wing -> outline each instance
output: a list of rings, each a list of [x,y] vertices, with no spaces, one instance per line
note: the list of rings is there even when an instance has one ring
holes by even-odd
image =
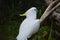
[[[31,35],[37,32],[39,28],[40,22],[39,20],[32,20],[28,21],[30,20],[25,20],[21,25],[19,32],[23,35],[28,36],[30,37]]]

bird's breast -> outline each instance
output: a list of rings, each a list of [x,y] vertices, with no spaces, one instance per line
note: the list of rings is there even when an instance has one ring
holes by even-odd
[[[27,19],[23,21],[20,27],[20,29],[25,28],[23,29],[31,27],[36,24],[38,23],[39,25],[40,23],[39,19],[33,20],[32,20]]]

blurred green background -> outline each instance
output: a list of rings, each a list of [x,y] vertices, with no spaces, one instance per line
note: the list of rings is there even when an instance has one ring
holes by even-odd
[[[39,10],[37,16],[37,18],[40,18],[41,14],[42,15],[46,8],[47,7],[44,1],[45,0],[0,0],[0,40],[16,40],[16,36],[18,35],[19,27],[21,23],[24,19],[26,17],[22,17],[18,15],[21,14],[25,12],[26,11],[28,11],[26,10],[32,7],[35,7]],[[38,33],[37,33],[30,38],[29,40],[53,40],[52,36],[51,35],[51,25],[41,25],[40,29],[39,29]]]

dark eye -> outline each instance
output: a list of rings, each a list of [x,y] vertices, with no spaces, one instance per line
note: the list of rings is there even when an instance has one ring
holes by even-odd
[[[36,11],[36,9],[33,10]]]
[[[34,11],[37,11],[37,9],[34,9]]]

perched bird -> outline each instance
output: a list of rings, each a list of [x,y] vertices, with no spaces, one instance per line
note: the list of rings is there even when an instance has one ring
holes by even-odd
[[[56,1],[53,1],[47,8],[41,17],[40,17],[40,19],[36,19],[36,16],[37,16],[36,14],[37,14],[37,12],[38,10],[36,9],[36,7],[33,7],[26,11],[25,14],[23,14],[19,16],[26,16],[25,20],[21,23],[21,25],[20,25],[19,33],[18,36],[16,37],[17,40],[27,40],[27,38],[30,38],[32,35],[38,31],[40,25],[51,13],[54,10],[59,6],[60,3],[59,3],[56,6],[51,9],[52,6]],[[51,9],[51,10],[50,9]],[[49,11],[50,10],[50,11]]]
[[[21,23],[18,36],[15,38],[18,40],[27,40],[27,38],[29,38],[35,33],[38,31],[40,24],[40,20],[38,19],[36,19],[38,9],[37,11],[36,7],[33,7],[31,8],[24,13],[26,14],[22,14],[19,16],[26,16],[25,20]]]
[[[52,11],[56,9],[59,5],[58,3],[54,8],[51,9],[52,5],[57,1],[55,1],[51,3],[47,8],[43,14],[40,18],[41,19],[36,19],[38,9],[37,11],[36,7],[33,7],[26,11],[25,14],[19,15],[22,16],[26,16],[25,20],[21,23],[18,36],[15,38],[18,40],[27,40],[27,38],[30,38],[33,34],[37,32],[39,28],[41,23],[50,15]],[[48,10],[52,9],[51,10],[51,11]]]

